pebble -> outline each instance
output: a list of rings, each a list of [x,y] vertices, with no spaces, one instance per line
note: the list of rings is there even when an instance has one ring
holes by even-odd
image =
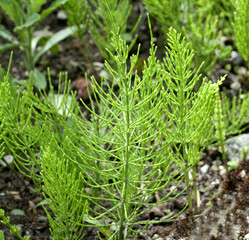
[[[220,167],[219,165],[219,172],[222,177],[225,177],[226,173],[226,171],[225,167],[221,165]]]
[[[152,239],[155,240],[164,240],[157,234],[155,234]]]
[[[113,225],[111,226],[110,227],[110,231],[115,232],[117,229],[118,228],[114,225]],[[115,224],[113,221],[112,224]]]
[[[210,171],[217,172],[218,170],[218,166],[214,165],[212,165],[210,169]]]
[[[244,67],[239,67],[238,72],[239,75],[247,75],[247,69]]]
[[[244,238],[245,240],[249,240],[249,233],[245,235]]]
[[[232,51],[231,54],[231,60],[233,64],[234,65],[238,65],[242,64],[243,60],[239,53],[240,52],[234,51]]]
[[[229,142],[226,143],[225,146],[227,150],[226,154],[229,162],[230,161],[233,160],[240,161],[242,157],[241,156],[243,147],[249,147],[249,134],[241,134],[240,136],[229,139]]]
[[[6,167],[8,163],[8,165],[9,165],[13,163],[14,159],[13,155],[7,155],[2,158],[5,160],[5,161],[4,161],[0,159],[0,165],[3,165],[1,166]],[[6,163],[4,162],[6,161]]]
[[[209,166],[210,165],[206,164],[200,168],[200,170],[202,174],[206,174],[208,172]]]
[[[57,16],[58,19],[61,20],[66,20],[67,19],[67,15],[62,11],[58,11]]]
[[[220,184],[220,180],[218,179],[214,180],[216,181],[211,182],[212,187],[213,186],[216,186]]]
[[[237,81],[239,80],[235,81],[230,85],[231,89],[235,90],[239,90],[241,87],[241,85],[239,81]]]

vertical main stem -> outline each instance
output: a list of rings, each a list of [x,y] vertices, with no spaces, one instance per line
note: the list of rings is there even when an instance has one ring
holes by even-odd
[[[31,29],[30,26],[27,30],[27,44],[26,46],[26,42],[24,47],[25,51],[25,61],[26,67],[29,73],[34,70],[34,64],[32,50],[32,36]]]
[[[180,123],[179,125],[181,133],[181,143],[183,151],[183,157],[185,165],[185,177],[187,188],[188,206],[189,211],[192,216],[193,209],[192,200],[192,193],[190,185],[189,172],[189,161],[187,151],[188,153],[186,140],[186,136],[185,113],[185,106],[184,101],[185,103],[184,86],[184,82],[180,82],[179,96],[180,110]]]
[[[121,212],[120,227],[118,235],[118,240],[123,240],[123,234],[125,227],[125,223],[124,225],[125,219],[127,214],[126,213],[127,196],[128,178],[129,157],[130,139],[130,117],[129,98],[129,94],[127,81],[126,80],[128,79],[125,79],[125,94],[126,94],[125,98],[126,110],[125,114],[126,126],[126,137],[125,156],[124,171],[124,175],[123,179],[124,183],[122,193]]]
[[[192,196],[191,185],[190,187],[189,171],[189,165],[187,156],[186,151],[186,146],[184,143],[183,150],[183,154],[185,165],[185,177],[187,188],[187,194],[188,204],[188,208],[191,215],[193,212]]]

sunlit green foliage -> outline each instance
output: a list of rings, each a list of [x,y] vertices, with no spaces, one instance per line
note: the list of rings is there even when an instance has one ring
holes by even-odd
[[[128,21],[130,14],[131,16],[132,6],[129,0],[120,0],[122,1],[114,0],[91,0],[92,7],[90,11],[91,18],[89,23],[90,25],[90,34],[98,48],[101,54],[105,60],[112,61],[108,54],[107,49],[113,53],[115,52],[111,43],[111,39],[113,35],[113,33],[121,35],[122,39],[130,43],[130,48],[133,46],[137,38],[137,35],[133,35],[139,23],[141,18],[139,18],[132,28],[129,30]]]
[[[192,62],[192,68],[197,68],[205,61],[200,73],[207,75],[209,71],[211,71],[217,59],[223,59],[227,57],[231,48],[227,48],[220,43],[220,39],[221,35],[217,27],[218,21],[217,15],[213,12],[209,2],[204,4],[200,1],[170,0],[165,0],[161,1],[157,0],[144,0],[143,2],[146,8],[152,16],[154,16],[160,25],[162,35],[166,38],[168,30],[171,26],[184,36],[185,36],[194,52],[195,56]]]
[[[243,58],[248,64],[249,66],[249,34],[248,30],[249,14],[249,1],[245,0],[236,0],[235,3],[236,8],[235,12],[234,21],[233,27],[234,27],[235,36],[236,44],[240,53]]]

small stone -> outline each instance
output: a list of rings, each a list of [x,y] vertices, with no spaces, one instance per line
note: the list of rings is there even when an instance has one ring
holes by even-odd
[[[247,75],[247,69],[244,67],[239,67],[238,72],[239,75]]]
[[[220,180],[216,179],[215,181],[211,182],[212,187],[213,186],[216,186],[220,184]]]
[[[117,228],[114,222],[111,223],[114,225],[110,226],[110,231],[114,232],[118,229]]]
[[[229,143],[228,141],[225,145],[225,147],[227,150],[226,154],[227,156],[228,161],[234,160],[239,161],[241,160],[241,156],[243,147],[247,146],[248,148],[249,146],[249,134],[241,134],[240,136],[229,139]]]
[[[4,168],[5,167],[12,164],[14,160],[14,159],[13,155],[7,155],[2,158],[5,160],[0,160],[0,166],[1,164]]]
[[[214,165],[212,165],[210,169],[210,171],[217,172],[218,170],[218,166]]]
[[[67,19],[67,15],[62,11],[58,11],[57,16],[58,19],[61,20],[66,20]]]
[[[154,240],[164,240],[157,234],[156,234],[151,238]]]
[[[245,240],[249,240],[249,233],[245,235],[244,238]]]
[[[226,170],[224,166],[219,166],[219,172],[222,177],[224,177],[226,174]]]
[[[234,65],[240,65],[243,61],[242,57],[240,56],[239,52],[235,51],[232,51],[231,54],[231,60]]]
[[[235,90],[239,90],[241,87],[241,85],[239,81],[235,81],[230,85],[231,89]]]
[[[207,173],[209,169],[209,165],[206,164],[200,168],[200,170],[202,174],[206,174]]]
[[[153,239],[155,239],[159,238],[159,235],[157,234],[156,233],[153,237]]]

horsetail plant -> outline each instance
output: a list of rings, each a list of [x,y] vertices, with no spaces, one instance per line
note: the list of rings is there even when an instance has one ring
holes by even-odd
[[[89,21],[90,34],[99,50],[102,56],[105,60],[112,61],[112,58],[110,58],[107,49],[113,53],[115,52],[111,43],[111,40],[113,33],[120,34],[125,41],[130,42],[129,51],[135,43],[138,35],[133,36],[141,19],[141,15],[138,19],[130,31],[128,33],[128,20],[131,14],[132,8],[129,0],[123,0],[119,1],[115,0],[92,0],[91,2],[92,8],[89,8],[89,12],[91,17]]]
[[[106,239],[115,240],[129,239],[132,234],[136,239],[140,231],[135,230],[135,225],[145,225],[168,221],[169,219],[154,221],[137,221],[138,217],[158,204],[166,203],[178,197],[188,188],[188,203],[190,212],[193,212],[191,182],[189,174],[191,168],[196,167],[209,135],[214,112],[215,98],[218,91],[217,85],[200,78],[199,70],[190,70],[193,55],[185,41],[172,27],[168,34],[168,45],[166,57],[163,63],[156,59],[156,48],[152,40],[149,59],[144,64],[144,70],[140,78],[134,70],[138,59],[139,47],[137,54],[130,57],[130,64],[128,60],[129,47],[119,34],[114,34],[112,40],[113,49],[116,49],[116,53],[108,52],[117,66],[115,67],[106,62],[106,67],[110,74],[110,79],[102,79],[101,84],[93,77],[91,78],[93,95],[89,94],[90,100],[90,108],[86,103],[82,102],[91,114],[90,120],[80,111],[75,101],[75,94],[70,98],[70,87],[66,84],[61,100],[50,85],[51,94],[40,92],[40,96],[34,94],[31,85],[23,92],[18,95],[18,101],[14,104],[9,88],[9,82],[5,79],[1,86],[0,111],[2,123],[5,129],[3,137],[5,143],[17,160],[17,164],[23,173],[37,181],[54,215],[52,215],[46,210],[50,223],[52,236],[56,239],[83,239],[84,227],[98,227],[100,239],[103,234]],[[164,194],[155,203],[152,199],[154,195],[163,190]],[[177,188],[183,181],[185,176],[186,183],[181,191]],[[196,181],[196,170],[193,169],[194,181]],[[199,80],[201,83],[199,88],[195,89]],[[175,217],[185,209],[187,206],[171,218]]]
[[[248,10],[249,12],[249,2],[246,0],[236,0],[235,3],[234,21],[233,25],[235,36],[236,44],[241,55],[243,59],[244,59],[247,63],[249,67],[249,35],[248,31],[245,30],[245,25],[246,27],[249,20]]]
[[[168,35],[168,44],[166,57],[164,60],[164,74],[165,84],[167,87],[169,100],[167,104],[164,105],[166,114],[172,119],[172,125],[170,131],[165,132],[166,136],[171,135],[176,148],[182,149],[182,162],[186,169],[193,165],[194,197],[195,208],[197,208],[196,204],[197,198],[196,173],[196,168],[197,164],[200,160],[202,151],[207,144],[208,137],[212,131],[212,122],[214,118],[215,98],[216,94],[219,94],[215,83],[215,85],[210,82],[206,82],[206,78],[200,79],[201,75],[199,73],[201,66],[197,69],[191,70],[191,64],[194,56],[193,51],[189,49],[189,44],[185,42],[185,38],[181,40],[181,34],[177,34],[176,30],[170,27]],[[190,213],[193,211],[191,191],[190,186],[188,189],[188,201]],[[189,171],[185,171],[186,183],[189,187],[190,183]],[[195,88],[201,86],[197,89]]]
[[[5,212],[2,208],[1,210],[1,205],[0,208],[0,219],[3,219],[1,220],[0,221],[0,222],[4,224],[8,227],[11,234],[20,240],[28,240],[31,238],[27,236],[22,237],[19,232],[18,226],[14,225],[13,226],[10,222],[10,218],[7,216],[5,216]],[[5,239],[4,236],[4,234],[1,230],[0,233],[0,240],[4,240]]]
[[[92,129],[87,120],[77,121],[77,128],[82,129],[82,134],[77,137],[84,145],[80,148],[72,144],[71,148],[76,148],[68,157],[68,161],[77,163],[82,179],[90,189],[90,195],[81,193],[80,196],[87,199],[89,203],[88,214],[85,218],[86,222],[100,221],[104,222],[101,227],[115,225],[115,230],[109,239],[128,239],[132,232],[136,235],[139,234],[132,227],[137,224],[148,225],[150,221],[136,222],[137,217],[157,204],[169,201],[181,193],[173,194],[183,178],[182,168],[178,166],[176,159],[169,147],[170,140],[163,142],[163,133],[168,126],[169,119],[163,120],[162,107],[167,101],[164,94],[162,73],[161,64],[155,59],[155,48],[152,44],[151,53],[141,79],[136,73],[133,84],[133,71],[139,54],[131,56],[131,68],[127,68],[128,47],[119,35],[113,35],[113,46],[117,50],[116,55],[111,55],[117,64],[116,71],[106,62],[107,68],[112,77],[111,86],[106,79],[103,80],[108,87],[106,93],[94,78],[92,78],[92,89],[94,93],[104,105],[106,117],[101,116],[95,109],[91,109],[83,103],[91,113],[93,118],[99,125],[99,129],[106,131],[103,138],[96,129]],[[150,198],[157,192],[172,185],[173,189],[156,203],[150,203]],[[115,93],[113,81],[119,87],[119,91]]]
[[[231,49],[220,44],[221,34],[217,30],[217,25],[219,20],[216,13],[212,13],[212,8],[207,8],[207,3],[201,3],[201,1],[190,1],[180,0],[176,1],[172,0],[144,0],[143,2],[146,8],[156,19],[160,25],[162,35],[166,41],[168,31],[171,26],[186,38],[194,52],[195,56],[192,62],[192,68],[198,68],[202,63],[203,67],[199,70],[205,75],[213,68],[214,64],[218,57],[222,59],[226,58],[230,52]]]

